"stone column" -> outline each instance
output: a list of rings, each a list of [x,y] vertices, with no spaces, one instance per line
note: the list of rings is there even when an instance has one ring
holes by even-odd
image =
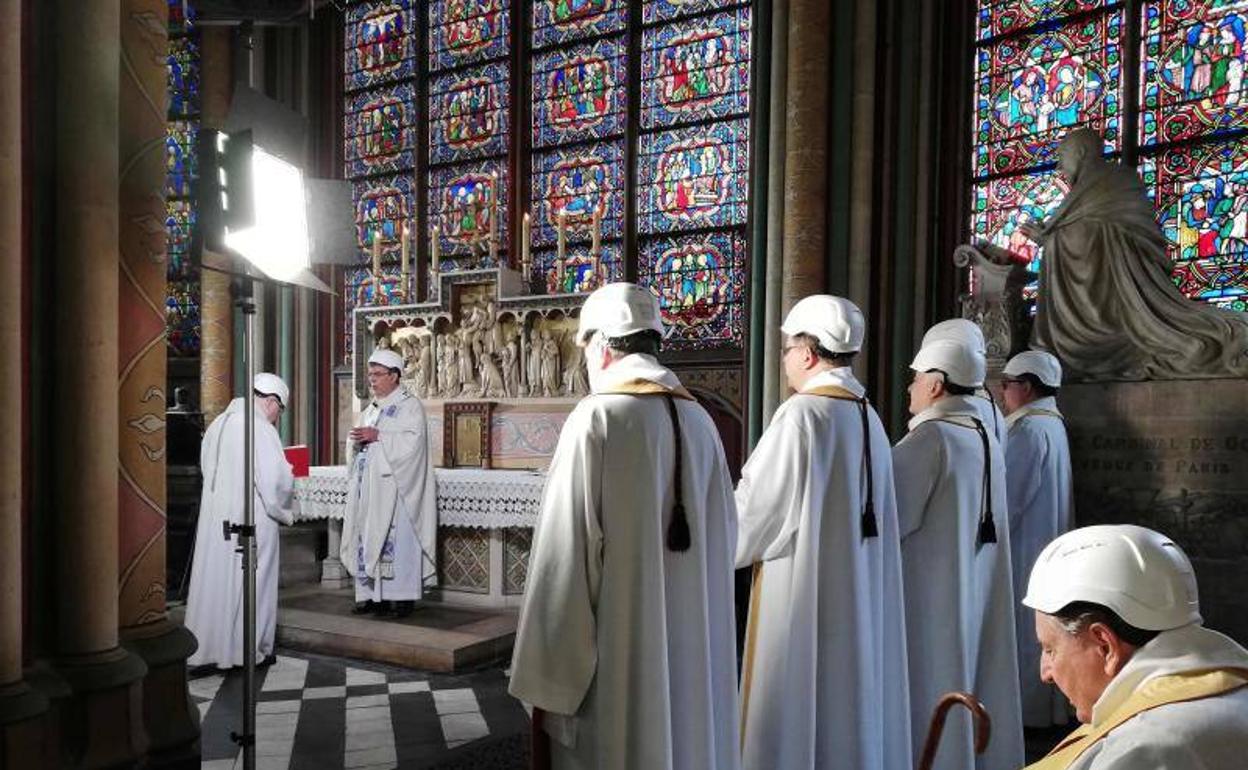
[[[203,270],[200,277],[201,346],[200,355],[200,403],[206,425],[226,409],[233,395],[233,310],[229,278],[219,272]],[[201,122],[204,128],[220,128],[224,125],[231,96],[231,68],[230,29],[226,27],[203,27],[201,31]]]
[[[56,0],[57,39],[45,41],[55,46],[57,71],[52,95],[58,104],[55,127],[55,249],[49,256],[61,296],[52,311],[52,337],[60,344],[52,349],[52,432],[60,438],[52,460],[64,480],[48,490],[57,519],[52,554],[57,597],[54,666],[72,690],[63,712],[77,717],[66,720],[65,752],[74,766],[95,767],[117,766],[137,762],[148,749],[142,716],[142,680],[147,666],[118,645],[118,374],[119,370],[118,321],[119,74],[122,68],[120,41],[120,4],[103,0]]]
[[[0,454],[0,767],[36,766],[46,764],[48,743],[47,698],[23,681],[22,575],[22,480],[26,460],[22,417],[24,409],[22,316],[23,266],[26,260],[22,231],[23,181],[21,64],[23,23],[20,0],[0,0],[0,432],[16,440],[10,450]]]
[[[827,213],[827,115],[830,69],[831,4],[826,0],[790,0],[788,7],[788,38],[787,83],[795,85],[786,94],[787,134],[784,141],[784,172],[783,293],[781,313],[786,312],[801,297],[826,290]]]
[[[766,273],[766,293],[763,329],[762,426],[767,426],[784,397],[785,384],[782,379],[781,344],[779,326],[782,321],[781,308],[785,303],[784,286],[785,262],[781,257],[784,253],[784,199],[785,183],[787,83],[789,29],[789,0],[773,0],[772,9],[771,78],[768,129],[771,161],[769,165],[767,240],[765,269]]]
[[[185,661],[197,644],[191,633],[167,620],[165,600],[166,548],[166,470],[165,453],[166,361],[164,300],[167,284],[164,184],[167,113],[167,4],[165,0],[123,0],[121,21],[122,69],[119,95],[121,108],[118,135],[120,161],[119,234],[119,445],[118,449],[120,606],[121,636],[125,647],[145,662],[149,672],[143,683],[143,715],[150,746],[147,760],[150,766],[198,761],[198,720],[187,694]]]

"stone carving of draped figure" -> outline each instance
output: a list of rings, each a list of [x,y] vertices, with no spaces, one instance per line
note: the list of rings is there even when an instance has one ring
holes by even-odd
[[[1170,278],[1171,265],[1163,237],[1143,185],[1134,170],[1103,159],[1101,138],[1089,128],[1069,132],[1058,149],[1058,168],[1071,189],[1053,215],[1044,222],[1023,224],[1023,231],[1043,246],[1038,311],[1033,330],[1033,346],[1054,353],[1078,380],[1182,379],[1248,376],[1248,317],[1184,298]]]

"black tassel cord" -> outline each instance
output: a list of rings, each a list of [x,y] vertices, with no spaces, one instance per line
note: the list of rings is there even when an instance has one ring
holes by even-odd
[[[680,552],[687,551],[691,545],[691,535],[683,500],[682,447],[682,439],[680,425],[674,400],[671,395],[665,395],[669,415],[673,430],[675,450],[674,475],[674,503],[671,520],[666,533],[666,545],[669,550]]]
[[[981,515],[978,526],[976,548],[985,544],[997,544],[997,537],[992,509],[991,455],[988,434],[982,422],[976,418],[972,418],[976,429],[980,436],[982,444],[984,461],[983,480],[983,497],[981,507]]]
[[[861,516],[861,523],[862,539],[878,537],[879,531],[873,502],[874,498],[874,492],[868,404],[866,398],[859,400],[862,428],[862,434],[864,445],[864,459],[866,479],[866,497],[863,512]]]

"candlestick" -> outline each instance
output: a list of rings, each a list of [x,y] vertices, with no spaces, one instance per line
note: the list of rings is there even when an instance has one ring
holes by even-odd
[[[566,244],[566,209],[560,209],[557,215],[557,258],[561,261],[565,258]]]
[[[404,224],[401,234],[401,280],[400,291],[405,301],[408,297],[409,273],[409,251],[410,235],[408,226]]]
[[[601,213],[599,208],[595,206],[592,217],[592,232],[591,253],[593,274],[596,285],[599,280],[599,274],[601,254]]]
[[[374,228],[372,235],[372,255],[374,282],[380,292],[381,273],[380,248],[380,228]]]
[[[432,231],[431,242],[431,275],[436,278],[440,268],[440,228],[435,225]]]
[[[529,279],[530,261],[531,219],[530,213],[525,213],[522,218],[521,247],[521,263],[523,276],[526,283]]]
[[[492,264],[497,265],[498,241],[498,193],[499,177],[496,170],[492,174],[492,182],[490,190],[490,217],[489,240],[489,253]]]

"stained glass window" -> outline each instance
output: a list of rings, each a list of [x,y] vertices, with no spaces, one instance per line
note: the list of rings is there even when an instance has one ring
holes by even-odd
[[[1248,83],[1243,76],[1248,54],[1245,48],[1248,19],[1248,2],[1237,0],[1148,2],[1144,4],[1141,124],[1141,143],[1146,144],[1176,141],[1248,125]]]
[[[699,21],[648,29],[643,36],[642,126],[647,129],[678,122],[743,113],[749,110],[750,15],[748,9],[742,9],[703,18]]]
[[[745,224],[748,196],[748,121],[740,120],[690,129],[679,129],[643,135],[639,155],[639,229],[649,234],[674,229]]]
[[[506,152],[509,111],[508,73],[505,64],[496,63],[434,78],[430,82],[430,163],[436,163],[500,154]]]
[[[533,48],[541,48],[549,45],[568,42],[606,33],[624,31],[627,20],[627,0],[536,0],[533,4]]]
[[[407,0],[377,0],[351,3],[346,10],[344,52],[345,87],[343,121],[344,131],[344,174],[352,183],[358,268],[349,269],[344,276],[343,302],[345,311],[343,349],[349,358],[352,344],[350,321],[352,310],[360,304],[396,303],[401,295],[398,264],[402,229],[412,227],[415,208],[414,173],[418,148],[416,139],[420,118],[416,97],[416,45],[419,5]],[[375,292],[369,266],[374,238],[378,244],[382,265],[384,292]]]
[[[1244,149],[1248,131],[1248,86],[1244,79],[1248,0],[1144,0],[1138,5],[1141,36],[1136,47],[1123,40],[1123,4],[1092,0],[986,0],[979,5],[976,93],[976,146],[973,161],[973,238],[994,242],[1037,270],[1041,256],[1037,245],[1019,233],[1019,223],[1049,215],[1066,189],[1052,169],[1056,145],[1069,129],[1086,124],[1104,134],[1106,151],[1135,164],[1149,189],[1174,265],[1172,277],[1184,295],[1243,311],[1248,290],[1248,163]],[[1139,94],[1123,93],[1121,67],[1139,68]],[[1138,121],[1126,125],[1128,99],[1138,108]],[[1078,62],[1071,74],[1062,75],[1063,62]],[[1138,49],[1138,58],[1123,62],[1124,51]],[[1125,141],[1129,136],[1138,148],[1134,153]],[[1073,81],[1079,88],[1060,90]]]
[[[168,17],[167,90],[168,96],[167,129],[165,146],[166,176],[165,180],[167,283],[166,310],[166,338],[170,356],[198,356],[200,348],[200,279],[192,251],[196,226],[195,184],[198,176],[197,149],[200,114],[200,61],[199,32],[194,23],[194,8],[189,6],[184,17],[182,0],[168,0]]]
[[[509,48],[509,4],[504,0],[437,0],[429,3],[429,36],[430,70],[438,70],[506,56]]]
[[[708,347],[715,343],[737,346],[741,345],[744,322],[744,289],[746,241],[741,232],[719,232],[709,234],[658,238],[646,241],[640,256],[639,276],[658,296],[664,323],[672,328],[669,340],[700,343],[697,347]]]
[[[980,48],[977,55],[975,176],[1023,171],[1055,160],[1053,153],[1061,136],[1073,128],[1087,126],[1104,135],[1108,151],[1120,149],[1122,11],[1118,11],[1002,40]]]
[[[622,236],[623,220],[623,192],[620,185],[623,175],[622,149],[618,143],[592,145],[543,153],[534,157],[532,194],[533,244],[547,245],[556,243],[560,214],[562,214],[566,241],[591,241],[595,212],[599,218],[600,235],[605,239],[614,239]]]
[[[501,162],[487,162],[438,168],[431,172],[429,192],[430,210],[430,228],[438,227],[441,258],[440,269],[449,270],[456,264],[450,260],[460,260],[465,264],[489,266],[489,241],[492,236],[503,242],[501,235],[507,231],[506,189],[508,184],[506,166]]]
[[[562,48],[538,55],[533,61],[532,90],[534,96],[533,145],[539,147],[622,134],[625,128],[626,46],[621,38],[600,40],[591,45]]]

